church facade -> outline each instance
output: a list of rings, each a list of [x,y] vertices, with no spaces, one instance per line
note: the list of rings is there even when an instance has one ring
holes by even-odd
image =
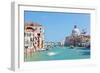
[[[72,46],[85,47],[90,47],[90,35],[86,34],[87,33],[83,31],[81,32],[79,28],[75,25],[70,36],[65,37],[64,45],[67,46]]]

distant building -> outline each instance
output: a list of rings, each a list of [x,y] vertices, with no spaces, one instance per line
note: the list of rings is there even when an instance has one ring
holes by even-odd
[[[79,36],[80,35],[80,31],[78,27],[75,25],[74,26],[74,27],[72,31],[72,36]]]
[[[72,29],[72,34],[69,36],[65,37],[64,45],[67,46],[75,46],[86,47],[90,46],[90,35],[87,35],[85,31],[83,29],[82,33],[79,29],[79,27],[78,29],[76,25],[75,24],[73,31]]]
[[[44,29],[42,25],[35,23],[25,23],[24,32],[24,45],[25,49],[29,51],[29,52],[33,52],[41,49],[44,48]]]

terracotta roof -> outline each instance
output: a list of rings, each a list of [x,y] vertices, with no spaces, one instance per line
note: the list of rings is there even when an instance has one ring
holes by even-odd
[[[26,30],[29,30],[27,29],[34,31],[36,30],[31,27],[27,27]]]
[[[36,26],[43,26],[39,24],[34,22],[27,22],[29,23],[25,23],[25,25]]]

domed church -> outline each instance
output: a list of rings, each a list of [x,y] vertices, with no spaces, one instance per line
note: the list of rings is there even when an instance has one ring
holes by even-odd
[[[72,36],[79,36],[81,33],[79,29],[75,24],[74,27],[72,31]]]

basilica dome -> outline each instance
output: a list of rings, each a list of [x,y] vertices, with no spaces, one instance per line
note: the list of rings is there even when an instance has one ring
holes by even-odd
[[[81,32],[80,33],[79,27],[78,29],[76,25],[75,25],[72,31],[72,36],[79,36]]]

